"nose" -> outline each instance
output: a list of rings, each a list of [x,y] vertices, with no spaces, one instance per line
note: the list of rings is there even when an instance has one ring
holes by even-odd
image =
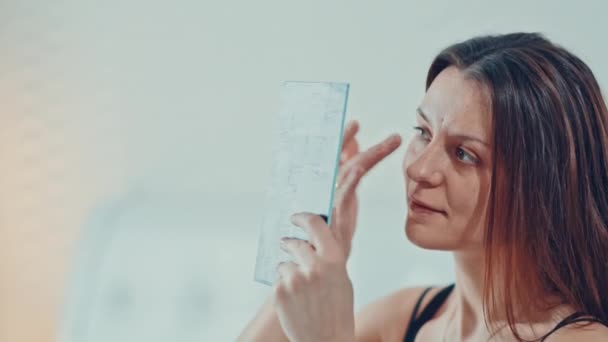
[[[406,173],[408,177],[415,182],[425,184],[426,186],[433,187],[440,185],[444,179],[444,175],[443,170],[445,170],[447,157],[441,147],[436,144],[430,143],[420,150],[421,151],[411,153],[406,158]]]

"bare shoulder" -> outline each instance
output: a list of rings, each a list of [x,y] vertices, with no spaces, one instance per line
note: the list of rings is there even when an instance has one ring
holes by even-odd
[[[391,341],[402,340],[413,310],[419,298],[427,287],[411,287],[402,289],[381,298],[365,306],[355,317],[355,322],[357,341]],[[441,286],[434,286],[425,296],[421,304],[421,308],[425,306],[435,294],[441,290]]]
[[[584,326],[569,325],[558,330],[547,338],[545,342],[559,342],[578,341],[593,342],[608,341],[608,327],[599,323],[594,323]]]

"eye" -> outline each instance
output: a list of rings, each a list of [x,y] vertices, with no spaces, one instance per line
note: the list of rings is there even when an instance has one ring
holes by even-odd
[[[477,158],[463,149],[459,147],[456,150],[456,157],[460,160],[466,163],[473,164],[477,164],[478,162]]]
[[[428,141],[430,140],[430,135],[428,131],[423,127],[419,126],[415,126],[414,129],[414,130],[418,131],[417,136],[421,137],[423,140]]]

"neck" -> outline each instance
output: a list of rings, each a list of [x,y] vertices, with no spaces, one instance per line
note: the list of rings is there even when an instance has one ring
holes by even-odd
[[[453,299],[450,310],[454,310],[454,321],[453,332],[464,339],[471,336],[478,336],[479,333],[486,330],[484,319],[483,304],[483,293],[485,285],[484,279],[485,265],[485,255],[480,251],[477,252],[465,251],[454,252],[455,272],[457,286],[455,287]]]
[[[453,317],[448,324],[449,336],[457,337],[461,340],[487,340],[492,335],[488,328],[499,328],[499,334],[508,333],[507,322],[504,312],[500,311],[496,313],[493,320],[487,320],[487,327],[484,312],[483,298],[485,285],[485,255],[483,251],[453,251],[455,267],[456,286],[446,309],[449,313],[445,316]],[[563,317],[569,308],[562,307],[555,311],[549,312],[527,313],[535,317],[520,318],[517,312],[517,303],[515,303],[514,312],[516,323],[534,323],[544,325],[549,324],[557,317]],[[505,308],[505,303],[497,302],[496,308]],[[494,290],[500,291],[499,284],[494,284]],[[500,300],[501,296],[497,296],[496,300]]]

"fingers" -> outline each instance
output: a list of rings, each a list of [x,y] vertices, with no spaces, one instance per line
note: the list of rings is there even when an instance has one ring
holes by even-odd
[[[362,169],[357,168],[353,168],[345,178],[336,191],[335,198],[335,205],[333,209],[335,215],[339,218],[338,209],[341,213],[343,208],[351,208],[354,204],[348,202],[355,199],[354,194],[362,177],[363,173]],[[352,231],[350,233],[342,230],[340,225],[332,226],[332,231],[336,237],[336,239],[341,245],[345,246],[345,252],[347,256],[349,252],[352,235]]]
[[[293,238],[282,238],[281,241],[281,248],[286,252],[293,256],[296,263],[302,266],[309,267],[313,263],[315,250],[308,242],[309,241]]]
[[[351,120],[347,125],[344,132],[342,144],[343,148],[349,145],[349,144],[359,130],[359,125],[357,121],[355,120]]]
[[[286,278],[290,278],[291,276],[297,272],[298,266],[293,262],[289,261],[287,262],[283,262],[279,263],[277,267],[277,271],[280,277],[285,279]]]
[[[357,172],[361,177],[364,175],[379,162],[398,148],[401,143],[401,137],[397,134],[393,134],[381,142],[373,146],[364,152],[360,153],[342,166],[343,169],[338,178],[338,183],[341,184],[346,176],[350,173],[351,169],[361,169]]]
[[[302,228],[307,233],[310,238],[310,242],[319,253],[323,255],[325,251],[330,250],[334,247],[335,240],[328,226],[323,219],[318,215],[310,213],[299,213],[292,216],[292,223],[297,226]]]
[[[333,234],[338,242],[342,241],[343,237],[343,235],[340,229],[339,228],[339,218],[336,206],[335,205],[332,209],[332,219],[330,223],[330,230]]]
[[[342,152],[340,156],[340,165],[344,164],[344,163],[349,161],[352,157],[359,153],[359,145],[357,140],[354,136],[347,145],[343,147]]]
[[[357,121],[353,120],[348,123],[345,129],[340,157],[340,165],[347,161],[359,152],[359,146],[357,141],[355,137],[359,129],[359,125]]]
[[[352,196],[356,189],[361,179],[365,172],[362,168],[355,167],[357,168],[351,168],[345,176],[340,185],[336,191],[335,196],[335,201],[338,206],[345,204],[345,201]]]

